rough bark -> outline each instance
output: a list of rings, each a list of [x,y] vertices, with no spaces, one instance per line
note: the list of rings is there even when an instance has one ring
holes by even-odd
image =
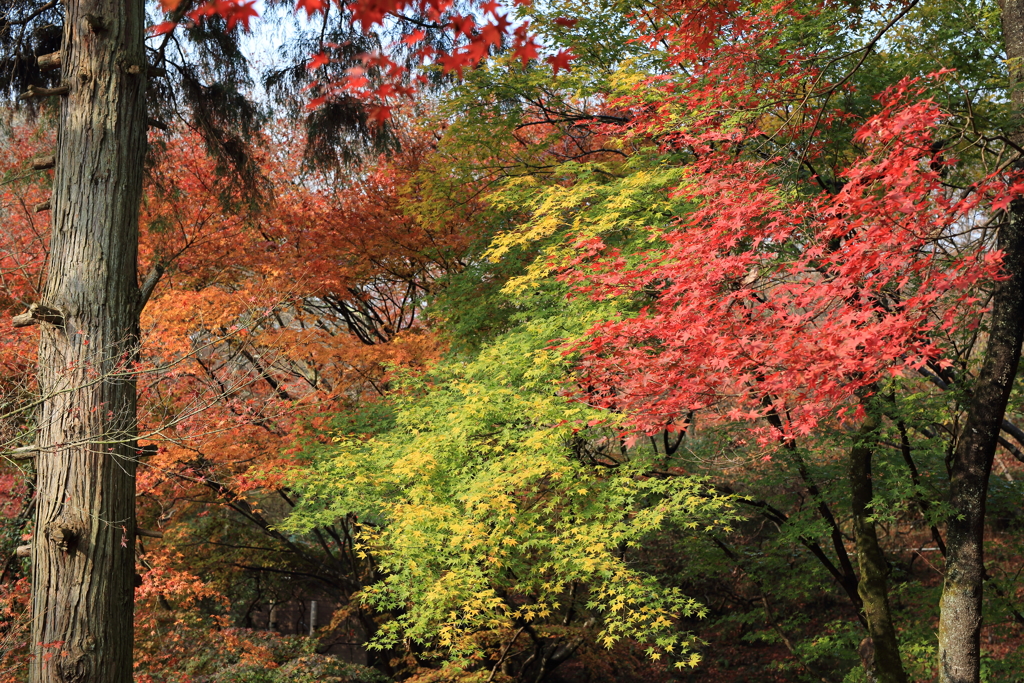
[[[870,507],[873,497],[872,465],[873,451],[867,442],[877,425],[876,419],[868,417],[861,430],[862,442],[855,445],[850,452],[849,475],[853,524],[857,557],[860,573],[858,589],[868,627],[872,657],[865,659],[865,666],[870,667],[869,678],[880,683],[907,683],[907,678],[900,657],[897,637],[888,600],[887,574],[888,569],[878,538]]]
[[[950,503],[958,515],[949,521],[946,540],[948,551],[942,597],[940,602],[939,661],[941,683],[977,683],[980,679],[980,645],[984,568],[984,520],[989,478],[1007,403],[1017,371],[1024,334],[1024,201],[1018,200],[1012,204],[999,232],[999,247],[1004,253],[1004,279],[996,284],[992,300],[992,313],[984,360],[973,390],[963,431],[956,449],[951,468]],[[1021,89],[1024,57],[1024,0],[1006,0],[1002,4],[1003,35],[1010,68],[1011,101],[1016,112],[1015,129],[1008,133],[1019,144],[1024,135],[1020,117],[1024,104],[1024,93]]]
[[[63,81],[71,90],[61,103],[53,196],[51,254],[43,304],[61,312],[64,319],[40,322],[39,385],[44,397],[38,423],[37,508],[33,546],[31,683],[129,683],[132,679],[136,390],[130,368],[138,341],[137,227],[145,146],[145,103],[144,4],[142,0],[67,0],[61,59]]]
[[[1024,202],[1016,201],[1000,236],[1000,247],[1006,253],[1005,270],[1010,277],[997,284],[993,302],[991,329],[983,365],[975,386],[966,422],[951,467],[950,502],[957,515],[948,522],[946,540],[948,552],[940,608],[939,641],[940,679],[941,683],[977,683],[980,679],[980,643],[984,570],[984,525],[988,483],[1003,417],[1019,361],[1024,326]]]

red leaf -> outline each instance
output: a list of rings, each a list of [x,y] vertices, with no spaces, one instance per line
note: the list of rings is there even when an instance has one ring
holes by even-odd
[[[494,24],[489,23],[482,26],[480,37],[482,42],[486,45],[500,45],[502,37],[502,31]]]
[[[318,12],[323,12],[327,7],[327,0],[298,0],[294,11],[298,12],[301,9],[305,9],[308,18]]]
[[[514,48],[513,53],[515,57],[521,60],[524,66],[531,60],[537,58],[538,54],[538,45],[534,40],[532,36]]]
[[[991,210],[994,212],[1002,211],[1008,208],[1014,198],[1007,193],[996,198],[991,205]]]
[[[324,53],[319,53],[312,58],[307,65],[307,70],[314,71],[327,64],[332,60]]]
[[[147,30],[150,35],[162,35],[172,31],[178,26],[177,22],[170,21],[167,21],[151,26]]]
[[[326,95],[315,98],[308,103],[307,102],[306,109],[309,110],[313,110],[317,108],[323,104],[329,98]]]
[[[401,42],[410,45],[423,41],[426,36],[425,32],[421,30],[418,30],[414,32],[403,38]]]
[[[451,20],[450,24],[457,36],[460,35],[470,36],[475,28],[475,20],[471,15],[463,16],[455,15]]]
[[[475,65],[482,61],[487,56],[488,48],[488,43],[479,36],[476,36],[473,41],[468,44],[465,48],[465,54],[470,65]]]
[[[233,30],[236,25],[241,23],[245,32],[249,31],[249,23],[252,18],[258,18],[259,14],[254,7],[256,0],[250,0],[247,2],[242,2],[232,7],[221,15],[226,19],[228,31]]]
[[[226,20],[228,30],[232,30],[241,23],[246,33],[249,29],[249,23],[251,19],[260,16],[254,7],[256,0],[209,0],[207,3],[188,13],[189,18],[197,22],[202,18],[219,15]]]
[[[453,71],[457,72],[460,79],[463,74],[463,69],[467,66],[468,62],[464,53],[459,53],[450,55],[440,55],[437,59],[438,63],[442,66],[443,73],[447,74]]]
[[[557,76],[560,70],[570,71],[570,63],[575,57],[569,50],[563,49],[553,56],[549,56],[546,60],[552,67],[554,75]]]
[[[379,125],[384,123],[392,117],[392,111],[391,107],[385,106],[375,106],[368,109],[368,116],[371,121]]]

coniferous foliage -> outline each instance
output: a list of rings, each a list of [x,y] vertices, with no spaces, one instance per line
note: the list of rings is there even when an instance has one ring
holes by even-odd
[[[40,69],[37,57],[53,53],[60,49],[63,11],[59,3],[52,0],[39,1],[31,0],[5,0],[0,6],[0,89],[9,100],[25,92],[29,85],[52,87],[60,80],[59,72]]]

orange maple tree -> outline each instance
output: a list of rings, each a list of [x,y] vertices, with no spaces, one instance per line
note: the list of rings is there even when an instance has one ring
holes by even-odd
[[[348,170],[313,171],[302,164],[303,139],[282,126],[272,128],[259,161],[274,200],[255,205],[222,173],[194,132],[153,133],[161,152],[148,174],[141,223],[140,271],[149,271],[139,365],[141,463],[138,476],[139,525],[163,537],[138,539],[138,680],[162,680],[194,658],[196,641],[239,622],[266,627],[268,605],[294,598],[325,600],[326,623],[333,608],[338,629],[373,628],[372,618],[347,605],[368,566],[354,557],[346,523],[317,533],[313,542],[285,537],[272,526],[291,505],[281,480],[305,439],[320,438],[318,427],[344,407],[371,403],[385,392],[394,368],[421,368],[436,358],[444,345],[424,323],[423,302],[438,278],[462,268],[474,211],[472,201],[461,205],[462,216],[434,229],[409,210],[419,192],[413,178],[437,142],[432,131],[411,127],[401,133],[401,150]],[[12,314],[37,298],[49,237],[34,207],[45,199],[50,172],[31,168],[50,138],[44,127],[26,123],[17,130],[18,143],[4,146],[2,200],[10,218],[0,242],[0,296]],[[31,441],[35,345],[33,335],[9,329],[0,348],[6,411],[0,427],[7,448]],[[31,497],[15,460],[0,473],[2,532],[16,540],[31,516]],[[19,558],[11,557],[0,578],[0,613],[13,644],[25,618],[27,587]],[[267,635],[232,630],[232,651],[247,661],[272,660]],[[24,649],[13,645],[3,655],[13,676],[24,666]]]
[[[213,161],[199,152],[200,140],[186,134],[170,139],[162,161],[153,171],[142,218],[146,231],[142,258],[166,271],[143,317],[147,366],[141,388],[140,430],[153,446],[139,473],[140,523],[166,530],[163,541],[145,546],[144,586],[153,581],[162,595],[185,592],[200,598],[214,581],[218,598],[230,602],[240,580],[266,587],[265,575],[305,576],[310,584],[306,597],[329,593],[336,604],[356,592],[362,563],[339,564],[341,556],[351,556],[351,538],[345,526],[317,533],[317,546],[286,537],[272,526],[293,502],[280,482],[301,442],[341,408],[372,401],[386,391],[392,367],[421,368],[437,356],[442,344],[422,322],[422,302],[437,278],[458,268],[468,240],[455,223],[435,230],[402,210],[408,182],[432,147],[432,136],[422,131],[409,131],[395,157],[377,159],[345,178],[319,176],[301,165],[301,142],[275,131],[275,153],[261,160],[276,199],[270,206],[245,206],[227,183],[218,184]],[[200,561],[188,548],[198,542],[217,550]],[[279,589],[269,588],[260,608],[283,599]],[[205,581],[197,580],[196,565],[205,565]]]

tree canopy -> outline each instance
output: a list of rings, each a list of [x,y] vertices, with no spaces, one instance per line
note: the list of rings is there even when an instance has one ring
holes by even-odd
[[[1008,0],[853,2],[702,0],[484,3],[165,1],[147,7],[147,145],[138,222],[138,335],[101,383],[129,375],[138,385],[134,434],[122,439],[136,454],[134,556],[135,681],[414,681],[1016,681],[1022,663],[1021,496],[1024,432],[1018,369],[1024,323],[1024,188],[1019,59],[1024,58],[1024,13]],[[54,401],[46,348],[14,318],[1,343],[4,461],[0,527],[8,558],[0,575],[1,680],[23,681],[30,664],[28,597],[38,544],[55,533],[32,524],[41,493],[43,409]],[[45,159],[67,134],[53,101],[58,93],[8,108],[2,148],[0,296],[9,315],[44,315],[56,225],[43,217],[65,167]],[[1,85],[10,96],[63,84],[36,57],[61,49],[62,10],[44,2],[0,4]],[[59,642],[53,656],[80,656]]]

